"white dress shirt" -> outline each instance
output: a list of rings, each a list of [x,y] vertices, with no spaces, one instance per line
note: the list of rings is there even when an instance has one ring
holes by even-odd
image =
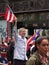
[[[26,48],[27,44],[26,45],[27,39],[25,37],[23,38],[17,33],[17,29],[15,27],[15,31],[14,34],[15,32],[14,38],[15,36],[15,40],[14,53],[14,57],[12,58],[22,60],[27,60],[26,52]]]

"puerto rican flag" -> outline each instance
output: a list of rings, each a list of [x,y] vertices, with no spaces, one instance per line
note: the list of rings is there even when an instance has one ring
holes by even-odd
[[[34,45],[32,46],[35,47],[35,41],[40,34],[41,29],[39,30],[27,40],[27,49],[26,47],[27,51],[30,49],[30,45]]]
[[[5,13],[5,17],[6,21],[11,22],[15,22],[13,21],[17,19],[10,7],[8,6]]]

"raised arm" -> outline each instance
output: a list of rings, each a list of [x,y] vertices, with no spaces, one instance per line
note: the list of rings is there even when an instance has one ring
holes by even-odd
[[[14,37],[15,41],[17,41],[18,35],[17,24],[17,20],[15,20],[14,31]]]

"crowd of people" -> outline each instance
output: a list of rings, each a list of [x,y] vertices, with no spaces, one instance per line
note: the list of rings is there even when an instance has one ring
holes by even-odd
[[[17,21],[15,21],[14,30],[14,36],[9,43],[8,47],[6,53],[7,51],[6,55],[6,59],[7,57],[8,64],[13,65],[49,65],[49,37],[47,36],[39,36],[35,41],[35,46],[32,50],[33,53],[28,52],[30,53],[29,58],[28,58],[26,49],[27,45],[27,40],[25,36],[26,32],[26,29],[23,27],[19,29],[19,33],[18,34],[17,25]],[[31,44],[31,46],[32,46],[32,45]]]

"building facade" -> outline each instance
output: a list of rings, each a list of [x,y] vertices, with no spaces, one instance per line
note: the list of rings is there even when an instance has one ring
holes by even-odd
[[[23,26],[26,27],[28,29],[28,32],[31,35],[34,33],[34,29],[39,29],[39,28],[42,28],[42,29],[49,29],[49,0],[7,0],[7,1],[6,0],[2,0],[0,1],[1,4],[0,4],[0,8],[1,8],[0,13],[4,13],[6,8],[6,5],[9,4],[12,10],[18,19],[18,28],[23,27]],[[2,17],[0,17],[0,19],[4,19],[3,15]],[[3,8],[4,5],[4,8]],[[30,31],[32,31],[30,32]],[[31,33],[32,32],[32,33]]]

